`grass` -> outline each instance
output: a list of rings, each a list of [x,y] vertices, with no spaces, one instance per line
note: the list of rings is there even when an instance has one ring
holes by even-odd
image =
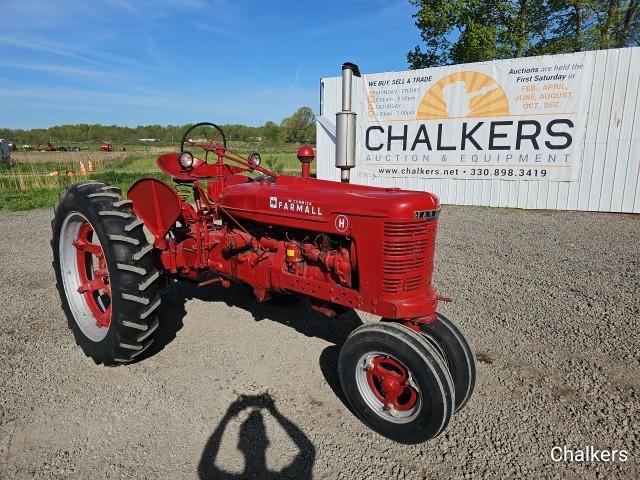
[[[14,211],[41,208],[53,207],[58,198],[59,193],[72,183],[86,178],[98,180],[122,188],[125,192],[130,185],[143,175],[149,176],[161,176],[159,170],[153,175],[136,170],[132,171],[122,171],[124,167],[134,163],[140,159],[140,155],[124,152],[107,153],[103,152],[25,152],[18,155],[12,155],[12,159],[17,162],[10,167],[0,165],[0,208]],[[80,175],[80,161],[87,167],[90,160],[96,170],[85,177]],[[74,172],[74,176],[69,178],[66,174],[67,170]],[[152,158],[148,155],[142,158]],[[58,172],[54,177],[53,172]]]
[[[59,193],[72,183],[87,178],[101,181],[121,188],[125,193],[131,185],[142,176],[147,176],[170,180],[156,165],[156,159],[159,154],[170,151],[176,151],[177,148],[153,146],[144,151],[126,152],[19,152],[12,154],[12,160],[17,163],[9,167],[0,164],[0,208],[14,211],[27,210],[35,208],[52,208],[58,199]],[[278,173],[299,174],[300,164],[297,158],[295,145],[279,145],[262,147],[246,143],[237,143],[229,146],[235,151],[245,157],[256,151],[261,154],[264,166]],[[86,167],[91,160],[96,171],[85,177],[78,175],[81,160]],[[68,170],[75,172],[73,177],[65,176]],[[315,172],[315,159],[311,170]],[[53,172],[58,172],[57,176],[50,175]]]
[[[86,163],[90,160],[93,162],[103,162],[107,163],[120,161],[135,155],[140,155],[140,153],[132,152],[106,152],[92,151],[70,152],[42,152],[32,151],[30,152],[15,152],[11,154],[12,159],[17,165],[26,164],[53,163],[78,163],[82,161]]]
[[[105,171],[91,174],[86,177],[38,177],[18,184],[7,182],[4,178],[0,178],[0,209],[7,209],[13,211],[27,210],[37,208],[46,208],[53,207],[57,200],[59,193],[72,183],[86,179],[98,180],[113,186],[117,186],[126,192],[131,185],[143,175],[135,173],[112,171]],[[167,179],[166,175],[159,172],[144,175],[163,179]]]
[[[157,155],[146,155],[142,156],[137,156],[131,157],[123,161],[118,164],[118,170],[130,172],[146,173],[147,172],[161,172],[156,163]]]

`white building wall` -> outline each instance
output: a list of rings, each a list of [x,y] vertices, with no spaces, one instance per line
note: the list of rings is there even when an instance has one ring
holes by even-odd
[[[443,204],[474,205],[516,208],[640,213],[640,47],[587,52],[595,58],[587,116],[586,133],[579,181],[542,181],[396,178],[379,177],[361,174],[357,166],[351,172],[351,182],[360,184],[436,192]],[[317,124],[318,178],[339,181],[339,170],[335,168],[335,141],[329,123],[335,123],[335,115],[341,108],[341,77],[321,78],[321,93],[320,120]],[[364,86],[362,79],[354,77],[353,109],[362,119],[365,112]],[[358,137],[363,138],[363,122],[358,122]],[[360,140],[355,150],[360,159]],[[539,57],[542,63],[546,57]]]

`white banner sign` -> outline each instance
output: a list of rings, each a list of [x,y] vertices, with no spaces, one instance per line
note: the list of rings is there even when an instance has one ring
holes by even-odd
[[[523,58],[497,62],[368,75],[363,77],[366,93],[363,119],[360,172],[368,175],[392,177],[576,181],[579,176],[593,66],[589,55],[577,54],[569,56]]]

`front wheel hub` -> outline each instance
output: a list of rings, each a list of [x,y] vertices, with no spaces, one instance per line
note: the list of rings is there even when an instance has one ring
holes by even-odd
[[[361,396],[371,409],[386,420],[396,423],[408,423],[418,415],[422,405],[421,392],[413,380],[412,374],[403,363],[389,355],[379,352],[372,352],[363,356],[358,363],[356,374],[356,383]]]

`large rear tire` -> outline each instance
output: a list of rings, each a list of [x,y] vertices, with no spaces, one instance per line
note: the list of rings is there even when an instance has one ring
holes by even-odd
[[[72,184],[60,197],[52,222],[52,235],[53,267],[63,308],[76,341],[83,351],[97,363],[116,365],[130,362],[138,358],[152,343],[158,324],[156,313],[161,301],[158,290],[159,273],[154,264],[152,249],[143,230],[143,223],[133,212],[130,200],[122,199],[119,189],[97,181]]]
[[[450,374],[439,353],[419,334],[401,325],[390,323],[376,323],[362,326],[352,332],[341,349],[338,364],[338,371],[343,391],[355,414],[366,424],[381,435],[401,443],[412,444],[423,442],[439,435],[446,427],[453,413],[455,400],[453,383]]]

